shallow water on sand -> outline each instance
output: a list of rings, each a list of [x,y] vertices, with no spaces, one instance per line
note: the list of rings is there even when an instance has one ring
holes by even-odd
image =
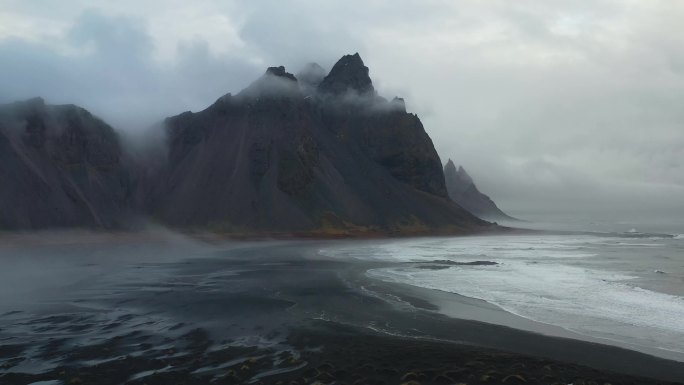
[[[554,336],[576,338],[577,334],[509,314],[492,305],[452,293],[481,298],[529,318],[538,317],[547,323],[596,335],[609,330],[611,337],[654,347],[662,341],[676,345],[683,335],[676,321],[682,317],[680,276],[676,256],[681,248],[681,239],[652,236],[541,235],[384,240],[241,242],[200,242],[174,234],[56,234],[48,240],[45,234],[0,237],[0,373],[21,373],[43,379],[61,373],[61,366],[87,368],[86,374],[99,375],[105,366],[132,380],[167,372],[167,360],[174,360],[174,376],[221,376],[226,367],[250,359],[258,350],[263,357],[263,374],[280,370],[281,353],[295,354],[287,340],[290,331],[317,319],[410,338],[435,338],[577,361],[572,349],[591,346],[568,342],[568,355],[560,340],[470,321],[455,320],[435,312],[437,306],[451,303],[454,317],[488,322]],[[601,362],[614,369],[613,354],[619,352],[618,370],[635,357],[667,368],[669,364],[634,353],[593,346],[590,363]],[[652,273],[652,265],[639,270],[630,258],[642,258],[646,249],[668,257],[657,268],[667,273]],[[674,254],[666,256],[662,244],[675,249]],[[286,370],[297,370],[300,364],[294,361]],[[386,283],[381,280],[409,283],[414,286]],[[475,316],[463,317],[464,310]]]

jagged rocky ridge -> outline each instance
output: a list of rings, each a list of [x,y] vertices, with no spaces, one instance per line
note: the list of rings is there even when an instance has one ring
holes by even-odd
[[[456,167],[450,158],[444,167],[445,181],[449,196],[452,200],[478,217],[489,220],[518,220],[502,212],[492,199],[479,191],[472,178],[462,166]]]
[[[344,56],[322,80],[318,66],[310,65],[303,85],[282,67],[270,67],[263,76],[237,95],[225,95],[204,111],[194,113],[188,112],[166,119],[170,148],[167,167],[161,174],[149,206],[151,214],[163,222],[182,227],[208,227],[220,231],[243,232],[257,231],[384,232],[426,233],[437,230],[452,231],[472,230],[487,225],[448,200],[440,159],[416,115],[406,113],[402,100],[387,101],[377,96],[361,58],[356,54]]]
[[[3,166],[0,173],[4,186],[0,198],[0,226],[6,229],[75,226],[114,228],[124,225],[131,212],[177,228],[248,234],[298,233],[303,234],[410,234],[473,232],[491,227],[448,199],[440,158],[417,116],[406,112],[402,98],[389,101],[377,95],[362,59],[357,54],[344,56],[327,75],[319,65],[310,64],[296,77],[281,67],[269,67],[265,74],[237,95],[226,94],[202,112],[186,112],[166,119],[159,127],[168,137],[168,152],[154,162],[133,162],[122,153],[120,141],[112,128],[76,106],[47,106],[39,100],[4,106],[0,126],[0,154]]]
[[[48,106],[39,98],[0,106],[0,230],[32,229],[54,227],[74,227],[117,228],[128,222],[130,218],[131,179],[121,160],[122,152],[118,137],[112,128],[83,109],[73,105]]]

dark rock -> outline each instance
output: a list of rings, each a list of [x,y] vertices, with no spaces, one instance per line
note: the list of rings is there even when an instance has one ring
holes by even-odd
[[[277,67],[269,67],[263,75],[234,97],[228,94],[218,99],[212,107],[216,106],[216,111],[221,112],[230,113],[230,108],[237,99],[250,107],[261,99],[275,99],[295,97],[301,96],[301,91],[296,77],[292,74],[287,72],[283,66]]]
[[[515,221],[516,219],[507,215],[501,210],[497,206],[488,196],[480,192],[477,188],[471,177],[461,165],[457,170],[450,158],[444,167],[445,181],[449,196],[452,200],[473,214],[481,218],[489,220],[510,220]]]
[[[58,227],[120,228],[127,225],[135,212],[175,227],[249,234],[305,232],[331,236],[362,234],[421,234],[470,232],[491,227],[448,199],[441,161],[418,116],[406,112],[403,99],[386,100],[376,95],[366,67],[358,54],[344,56],[324,78],[320,66],[310,64],[302,75],[302,84],[283,67],[269,67],[263,75],[236,95],[226,94],[202,112],[185,112],[166,119],[153,132],[169,144],[151,155],[135,156],[123,152],[120,140],[112,128],[85,110],[75,106],[49,106],[40,98],[0,107],[0,229],[32,229]]]
[[[375,91],[369,76],[369,69],[364,64],[359,54],[355,53],[356,54],[343,56],[333,67],[328,75],[323,79],[318,88],[322,93],[329,93],[335,95],[339,95],[347,93],[351,91],[360,95],[369,94],[374,94]]]
[[[394,97],[390,103],[392,108],[402,112],[406,112],[406,108],[404,98]]]
[[[418,265],[417,268],[427,270],[445,270],[450,268],[449,266],[441,265]]]
[[[0,106],[0,186],[0,229],[39,229],[55,227],[77,227],[118,228],[123,226],[128,219],[132,193],[131,177],[122,162],[122,152],[118,137],[111,127],[85,110],[73,105],[47,106],[41,97]]]
[[[297,85],[297,80],[281,67],[270,67],[262,77],[236,96],[225,95],[204,111],[183,114],[166,119],[170,147],[167,165],[160,173],[149,198],[148,212],[167,224],[182,227],[207,228],[219,231],[240,232],[316,231],[326,234],[344,234],[358,232],[428,233],[439,229],[446,231],[470,231],[487,225],[448,200],[440,158],[417,116],[389,106],[390,102],[368,98],[368,104],[349,106],[343,96],[334,96],[347,89],[366,94],[373,91],[367,69],[357,54],[344,56],[318,86],[328,96],[308,98]]]
[[[292,74],[285,71],[285,67],[281,66],[277,67],[268,67],[266,73],[272,75],[279,77],[283,77],[289,80],[293,81],[297,81],[297,78]]]
[[[466,262],[462,262],[447,260],[435,260],[431,262],[446,265],[451,265],[458,266],[462,265],[469,266],[485,266],[498,265],[498,263],[493,261],[478,261]]]

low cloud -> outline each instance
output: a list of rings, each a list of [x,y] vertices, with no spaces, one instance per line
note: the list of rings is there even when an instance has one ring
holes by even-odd
[[[262,75],[267,66],[283,65],[293,73],[312,60],[329,69],[341,55],[359,51],[369,69],[379,95],[405,97],[408,111],[418,113],[442,157],[464,165],[480,187],[504,209],[515,213],[537,208],[565,208],[569,210],[624,210],[643,207],[667,211],[684,210],[684,111],[681,107],[684,96],[684,5],[666,0],[626,4],[619,0],[537,2],[532,0],[482,2],[473,0],[439,1],[308,2],[295,0],[286,7],[273,0],[256,2],[212,1],[196,4],[173,0],[166,1],[99,3],[71,0],[49,13],[43,2],[9,1],[0,16],[0,100],[9,101],[41,95],[50,103],[78,103],[121,129],[133,130],[182,111],[203,109],[227,92],[235,94]]]
[[[236,86],[245,86],[263,69],[245,58],[212,53],[206,41],[198,39],[178,42],[174,60],[170,62],[155,61],[155,45],[148,32],[144,20],[132,17],[110,16],[93,10],[82,13],[62,35],[58,42],[30,42],[14,37],[0,41],[0,77],[3,87],[0,91],[0,100],[6,102],[40,95],[51,103],[74,103],[85,107],[120,129],[139,129],[171,115],[190,109],[200,109]]]

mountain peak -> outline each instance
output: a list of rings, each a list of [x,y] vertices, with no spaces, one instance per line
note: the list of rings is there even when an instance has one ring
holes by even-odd
[[[34,98],[27,99],[25,102],[27,105],[43,107],[45,106],[45,102],[43,98],[41,97],[32,97]]]
[[[346,93],[350,90],[360,94],[367,94],[375,92],[372,82],[369,76],[369,69],[364,64],[359,54],[355,53],[356,54],[343,56],[333,67],[330,72],[323,80],[319,86],[320,91],[337,95]]]
[[[459,165],[457,173],[460,179],[465,182],[472,184],[473,182],[472,178],[467,172],[461,165]]]
[[[297,81],[297,79],[293,74],[286,72],[285,67],[283,66],[280,66],[276,67],[268,67],[266,71],[266,74],[285,78],[293,81]]]
[[[250,98],[269,97],[293,95],[299,92],[298,83],[297,78],[292,74],[287,72],[284,66],[279,66],[275,67],[268,67],[265,73],[259,78],[236,95],[241,98],[245,97]],[[227,98],[224,95],[220,100]]]
[[[472,213],[482,218],[501,220],[501,219],[510,220],[516,220],[509,216],[499,209],[495,203],[486,195],[480,192],[476,186],[472,178],[463,167],[459,164],[458,169],[450,158],[444,167],[445,181],[449,197],[455,202]]]
[[[325,71],[318,63],[312,62],[307,64],[298,72],[296,76],[299,81],[303,84],[309,85],[315,87],[322,82],[326,75]]]
[[[405,99],[398,97],[394,97],[391,102],[390,102],[392,107],[396,110],[398,110],[405,113],[406,111]]]
[[[450,195],[457,194],[461,194],[465,191],[472,185],[474,184],[472,179],[461,165],[457,169],[453,161],[449,159],[444,167],[444,171],[445,179]]]
[[[30,111],[33,113],[38,113],[46,109],[46,105],[44,99],[41,97],[35,97],[20,101],[16,101],[13,103],[15,111],[23,111],[27,112]]]

